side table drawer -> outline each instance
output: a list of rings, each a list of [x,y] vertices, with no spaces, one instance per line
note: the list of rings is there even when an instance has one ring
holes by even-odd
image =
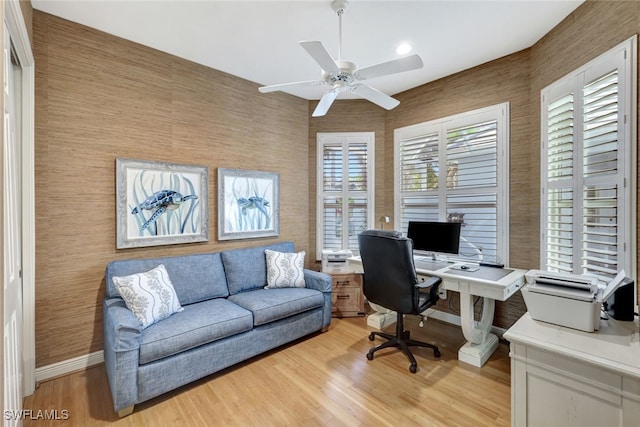
[[[332,275],[332,285],[334,290],[338,290],[342,287],[356,287],[362,290],[362,274],[351,273],[349,274],[336,274]]]
[[[332,316],[338,317],[364,316],[364,298],[362,290],[362,275],[352,273],[350,274],[332,274]]]

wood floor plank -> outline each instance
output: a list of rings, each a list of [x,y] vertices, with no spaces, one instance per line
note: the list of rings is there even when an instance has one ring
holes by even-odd
[[[100,365],[40,384],[33,395],[25,399],[23,408],[32,410],[34,414],[39,410],[68,410],[69,420],[24,419],[24,426],[168,426],[179,425],[202,426],[466,426],[508,426],[510,422],[510,364],[507,345],[503,342],[482,369],[457,361],[457,350],[465,342],[459,327],[431,319],[420,329],[416,319],[408,316],[404,324],[411,332],[412,338],[437,344],[441,352],[441,358],[434,358],[432,350],[421,348],[415,349],[419,372],[411,375],[407,358],[396,350],[379,351],[371,362],[365,357],[369,348],[382,340],[370,342],[365,318],[333,319],[329,332],[313,335],[136,406],[133,414],[120,420],[114,412],[104,365]]]

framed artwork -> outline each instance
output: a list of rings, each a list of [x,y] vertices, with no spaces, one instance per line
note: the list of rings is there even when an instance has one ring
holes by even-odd
[[[116,192],[117,248],[128,248],[208,241],[208,167],[117,158],[116,163]]]
[[[218,240],[224,240],[254,238],[274,236],[279,236],[279,174],[275,173],[234,169],[218,168]]]

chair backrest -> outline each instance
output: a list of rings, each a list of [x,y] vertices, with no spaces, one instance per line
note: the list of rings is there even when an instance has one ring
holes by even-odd
[[[366,297],[371,302],[400,313],[414,313],[418,304],[418,292],[415,286],[418,282],[413,257],[413,247],[411,239],[402,236],[400,232],[394,231],[368,230],[361,233],[358,237],[360,255],[363,263],[364,277],[363,289]]]

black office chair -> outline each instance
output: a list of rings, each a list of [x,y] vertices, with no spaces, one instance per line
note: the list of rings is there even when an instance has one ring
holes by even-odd
[[[363,232],[358,236],[359,248],[364,271],[363,291],[368,301],[397,312],[396,334],[392,335],[382,332],[371,332],[368,339],[373,341],[376,335],[387,339],[387,341],[370,349],[367,355],[367,360],[372,360],[375,352],[381,349],[391,347],[397,347],[402,350],[411,362],[409,369],[414,374],[417,370],[417,363],[409,347],[416,346],[432,348],[435,357],[440,357],[439,349],[435,345],[410,339],[410,331],[404,331],[403,314],[420,314],[433,305],[438,301],[438,290],[441,279],[437,277],[433,277],[423,282],[419,282],[414,265],[412,240],[402,236],[401,232],[376,230],[368,230]]]

